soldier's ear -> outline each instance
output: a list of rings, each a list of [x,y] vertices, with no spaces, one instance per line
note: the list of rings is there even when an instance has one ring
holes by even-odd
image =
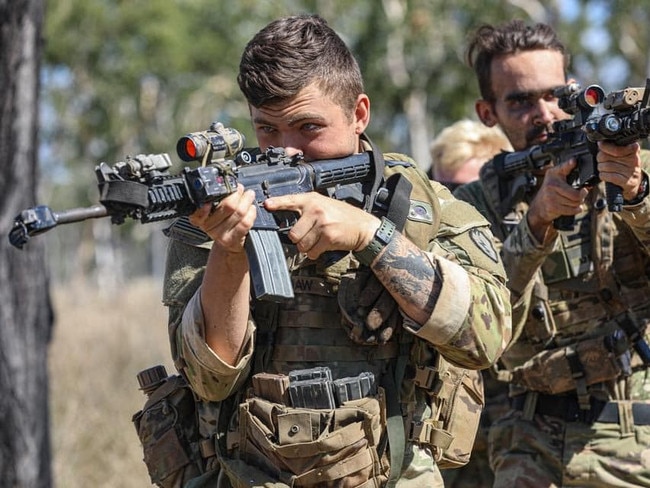
[[[358,135],[363,133],[366,129],[369,123],[370,117],[370,102],[369,97],[365,94],[360,94],[358,97],[354,113],[355,129],[355,133]]]
[[[494,109],[494,103],[483,99],[478,99],[475,103],[475,110],[478,117],[485,126],[491,127],[495,126],[498,122]]]

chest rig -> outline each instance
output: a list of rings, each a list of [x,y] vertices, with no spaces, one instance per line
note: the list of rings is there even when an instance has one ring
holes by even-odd
[[[349,288],[340,289],[342,279],[365,279],[368,284],[376,280],[368,268],[362,267],[351,253],[326,253],[314,262],[300,256],[289,245],[288,252],[295,298],[287,303],[256,302],[253,314],[257,325],[256,349],[253,372],[287,373],[292,370],[311,368],[315,365],[328,367],[333,375],[340,378],[372,373],[387,392],[387,431],[392,466],[402,466],[404,452],[404,442],[409,436],[405,433],[403,415],[404,407],[400,407],[400,402],[416,402],[412,396],[413,380],[406,380],[410,387],[404,388],[403,383],[412,352],[412,336],[401,332],[401,316],[396,307],[388,320],[394,321],[394,331],[389,340],[362,345],[352,339],[351,328],[341,313]],[[381,158],[381,180],[372,211],[377,216],[387,216],[402,233],[422,249],[428,249],[437,235],[441,211],[437,195],[425,174],[410,160],[404,156],[395,154],[382,155],[375,149],[372,156]],[[395,483],[401,469],[393,469],[389,483]]]
[[[511,382],[513,395],[522,390],[552,394],[566,393],[573,390],[577,393],[581,408],[588,409],[590,391],[598,385],[612,384],[631,375],[635,367],[643,368],[650,364],[650,351],[644,338],[647,318],[650,314],[650,296],[648,259],[636,237],[618,214],[607,211],[604,187],[603,182],[590,190],[582,213],[576,216],[572,229],[560,232],[553,249],[544,261],[534,284],[532,301],[522,335],[504,359],[510,366],[510,373],[503,376]],[[534,192],[529,194],[506,209],[493,202],[493,208],[499,208],[501,220],[500,231],[505,238],[524,216]],[[499,185],[498,178],[489,181],[492,186]]]
[[[290,369],[303,369],[312,367],[314,363],[325,364],[338,373],[350,374],[362,367],[379,375],[387,360],[399,356],[397,336],[388,342],[362,347],[350,340],[349,331],[341,325],[344,319],[339,309],[339,287],[342,277],[359,271],[360,265],[350,252],[327,252],[314,262],[298,254],[292,244],[286,244],[285,249],[296,299],[283,303],[255,302],[253,313],[257,326],[256,354],[254,371],[286,372]],[[378,216],[388,215],[401,232],[423,249],[427,249],[438,231],[440,212],[438,198],[425,174],[407,157],[397,154],[383,154],[373,147],[378,177],[374,187],[369,191],[375,195],[371,202],[363,202],[364,208]],[[365,143],[369,148],[371,143],[365,139]]]

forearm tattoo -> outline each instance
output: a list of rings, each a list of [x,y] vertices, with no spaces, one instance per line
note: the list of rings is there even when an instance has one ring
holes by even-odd
[[[441,277],[425,252],[419,249],[410,241],[398,232],[385,248],[380,256],[375,261],[372,266],[374,272],[383,285],[404,308],[418,308],[422,313],[422,317],[427,320],[434,308],[440,294],[442,283]]]

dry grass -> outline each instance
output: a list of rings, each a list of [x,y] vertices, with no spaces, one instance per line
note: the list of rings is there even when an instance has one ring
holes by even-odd
[[[102,296],[90,286],[71,286],[52,290],[56,314],[56,323],[49,355],[53,469],[56,486],[68,488],[84,487],[145,487],[151,485],[142,457],[142,450],[131,420],[132,415],[144,405],[145,396],[138,388],[136,374],[141,370],[157,364],[164,364],[168,372],[173,372],[168,345],[166,322],[166,311],[160,301],[160,282],[142,281],[130,283],[112,297]]]

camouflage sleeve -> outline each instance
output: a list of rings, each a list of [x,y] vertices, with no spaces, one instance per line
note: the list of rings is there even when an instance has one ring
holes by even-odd
[[[489,186],[494,193],[498,192],[497,177],[487,164],[481,169],[484,173],[483,178],[468,184],[462,185],[455,190],[454,196],[473,205],[490,223],[495,236],[496,246],[503,260],[504,267],[508,275],[508,287],[510,291],[510,301],[512,309],[512,336],[511,343],[517,340],[521,334],[529,313],[536,287],[537,280],[540,274],[539,267],[552,248],[542,246],[531,233],[525,218],[516,226],[512,236],[508,237],[507,229],[503,226],[503,222],[489,196],[485,185]],[[521,256],[525,256],[526,262],[521,262]]]
[[[253,324],[249,323],[249,342],[237,367],[233,368],[222,362],[206,344],[203,333],[203,315],[198,294],[209,252],[209,246],[197,246],[188,244],[176,239],[170,239],[167,251],[167,257],[163,289],[163,302],[168,308],[168,322],[170,345],[173,360],[176,367],[188,380],[196,394],[207,400],[219,400],[228,396],[232,390],[238,388],[238,379],[247,376],[240,374],[246,370],[252,346]]]
[[[252,320],[249,320],[246,340],[240,358],[235,366],[231,366],[220,359],[207,344],[205,339],[203,314],[198,289],[185,309],[180,327],[177,332],[177,342],[179,346],[179,355],[183,362],[183,371],[193,390],[202,399],[210,401],[219,401],[225,399],[240,388],[247,377],[250,370],[250,364],[253,351],[254,326]]]
[[[429,254],[441,284],[438,299],[429,320],[420,327],[407,321],[406,327],[417,336],[433,344],[449,361],[470,369],[485,369],[496,361],[508,344],[511,336],[511,310],[504,269],[487,222],[472,206],[451,197],[441,202],[442,222],[437,238],[432,245]]]
[[[544,261],[552,251],[556,242],[556,238],[545,244],[540,243],[533,234],[526,218],[523,218],[506,239],[503,244],[502,253],[503,262],[508,275],[509,283],[509,288],[513,294],[515,299],[524,294]]]
[[[646,196],[641,202],[633,205],[624,205],[620,215],[622,219],[629,227],[637,237],[644,248],[646,253],[650,255],[650,197]],[[649,176],[650,174],[650,151],[645,150],[641,154],[642,162],[646,184],[650,184]]]
[[[540,243],[533,234],[526,218],[523,218],[503,243],[502,254],[505,268],[508,274],[509,286],[511,294],[513,339],[518,339],[527,321],[533,302],[537,300],[535,296],[536,284],[543,281],[541,277],[541,265],[554,248],[557,238],[546,244]]]
[[[176,362],[175,332],[182,316],[185,307],[200,285],[208,256],[209,248],[203,248],[190,245],[175,239],[170,239],[167,248],[165,273],[163,285],[163,303],[168,309],[168,324],[173,358]]]

